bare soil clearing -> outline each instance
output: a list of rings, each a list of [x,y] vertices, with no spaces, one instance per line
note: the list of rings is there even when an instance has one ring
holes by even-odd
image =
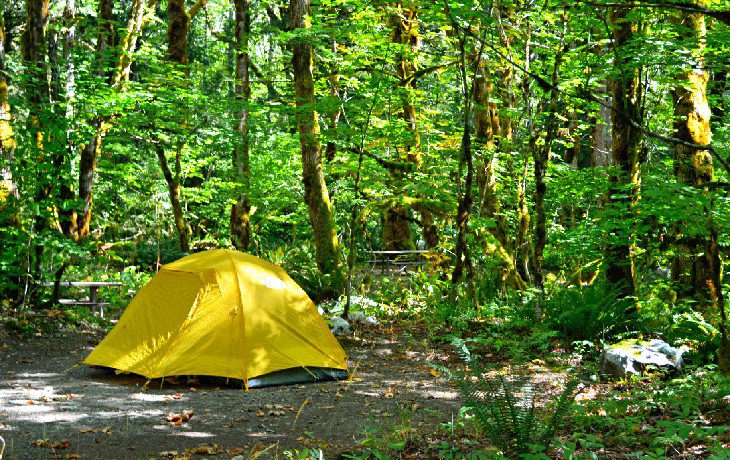
[[[281,458],[284,450],[320,447],[329,459],[355,449],[364,429],[381,428],[386,432],[406,414],[414,428],[423,433],[434,432],[459,409],[458,393],[430,366],[431,362],[445,363],[454,358],[445,352],[399,341],[398,331],[384,328],[370,329],[340,340],[348,355],[350,369],[355,372],[352,381],[274,387],[244,391],[223,381],[187,380],[152,381],[145,389],[145,378],[133,376],[118,376],[82,365],[76,366],[105,335],[100,331],[66,331],[41,337],[23,338],[11,335],[0,326],[0,432],[7,442],[5,459],[73,458],[106,459],[160,458],[163,451],[181,456],[199,449],[191,458],[199,458],[204,454],[225,458],[240,454],[246,457],[268,448],[259,458]]]

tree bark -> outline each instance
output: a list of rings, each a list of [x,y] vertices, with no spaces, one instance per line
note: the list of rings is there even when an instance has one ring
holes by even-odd
[[[181,199],[181,148],[176,149],[175,158],[175,168],[174,175],[169,167],[164,147],[158,143],[156,145],[156,152],[160,166],[167,184],[172,207],[175,226],[178,234],[181,252],[189,252],[190,248],[189,243],[189,235],[190,231],[184,217],[183,209]]]
[[[205,6],[207,0],[199,0],[187,11],[184,0],[168,0],[167,58],[187,76],[189,72],[187,68],[188,59],[187,55],[188,37],[192,18]],[[161,169],[167,184],[170,199],[173,210],[173,216],[180,243],[180,251],[185,252],[190,252],[190,245],[189,240],[191,231],[184,215],[181,199],[182,194],[181,177],[181,159],[183,145],[177,145],[175,149],[175,171],[174,176],[169,168],[164,147],[158,142],[155,147]]]
[[[498,155],[495,138],[501,136],[501,128],[497,105],[492,100],[494,90],[492,82],[492,77],[487,59],[483,57],[475,61],[474,70],[475,76],[473,93],[474,103],[474,131],[476,143],[484,160],[477,172],[477,188],[479,192],[479,216],[494,220],[494,225],[490,232],[500,243],[503,247],[507,247],[507,225],[506,216],[502,213],[497,188],[497,180],[496,173],[498,162]]]
[[[12,125],[12,118],[11,107],[9,103],[9,82],[6,75],[5,56],[5,17],[3,9],[0,9],[0,158],[4,165],[0,170],[0,218],[0,226],[14,226],[18,224],[16,203],[17,189],[12,176],[12,164],[14,160],[15,134]]]
[[[5,24],[3,11],[0,10],[0,156],[6,160],[8,165],[11,163],[13,153],[15,146],[15,134],[12,127],[12,119],[11,108],[9,102],[9,82],[6,75],[5,56]],[[14,188],[9,166],[7,170],[3,169],[3,180],[8,181],[2,185],[12,194]]]
[[[682,40],[690,48],[688,70],[678,77],[678,84],[672,93],[674,106],[674,137],[693,144],[707,145],[711,142],[710,109],[706,95],[708,73],[704,67],[704,54],[706,29],[704,15],[699,13],[684,13],[676,21],[683,31]],[[717,319],[721,306],[719,302],[721,294],[721,262],[716,234],[710,209],[705,209],[705,216],[709,229],[705,234],[692,238],[679,238],[678,253],[672,264],[672,279],[679,284],[677,292],[680,297],[690,297],[696,299],[698,308],[706,319],[711,322]],[[696,187],[714,181],[713,159],[710,152],[675,143],[674,150],[674,171],[678,181],[687,185]],[[691,224],[682,220],[674,227],[678,235],[688,234]],[[719,329],[725,334],[727,325],[721,322]],[[695,0],[696,5],[705,6],[701,0]],[[705,188],[704,193],[706,197],[710,192]]]
[[[122,39],[119,46],[119,53],[116,70],[112,79],[112,87],[123,92],[130,80],[131,69],[134,53],[136,52],[138,39],[146,22],[145,15],[145,10],[154,10],[157,4],[158,0],[132,0],[130,11],[130,16],[126,28],[126,34]]]
[[[466,174],[463,189],[459,183],[459,198],[456,217],[457,237],[455,251],[456,260],[452,276],[452,284],[460,284],[464,269],[466,269],[468,288],[474,310],[478,309],[478,300],[476,292],[473,268],[468,241],[469,228],[468,224],[473,202],[472,190],[473,184],[474,170],[472,154],[471,139],[472,99],[474,91],[468,91],[465,39],[460,37],[459,44],[462,94],[464,98],[463,115],[463,131],[461,143],[461,156],[459,166],[459,176],[457,180],[461,182],[461,174],[466,168]]]
[[[392,41],[397,47],[396,58],[396,70],[399,81],[402,116],[405,126],[406,138],[404,144],[406,161],[415,164],[417,169],[421,164],[420,137],[416,120],[416,110],[413,102],[414,76],[416,66],[411,56],[419,50],[419,39],[417,33],[417,20],[415,5],[406,8],[399,2],[391,18],[393,30]],[[409,222],[409,208],[398,200],[393,200],[385,214],[383,223],[382,246],[384,250],[411,250],[416,248],[411,234]],[[390,170],[396,183],[410,179],[404,171]]]
[[[168,40],[167,53],[168,59],[172,62],[184,65],[188,63],[187,51],[188,43],[188,35],[190,28],[191,18],[185,7],[185,0],[168,0],[167,10],[168,18],[168,25],[167,36]]]
[[[535,199],[534,208],[535,224],[534,271],[535,286],[544,293],[543,268],[543,254],[547,239],[547,232],[546,215],[544,206],[545,196],[547,189],[546,179],[553,139],[556,135],[559,88],[559,72],[564,52],[564,42],[567,26],[567,14],[564,9],[562,16],[563,22],[562,32],[553,63],[551,87],[550,93],[544,144],[540,147],[533,150],[533,154],[535,181]],[[536,320],[540,320],[542,316],[541,305],[537,301],[535,313]]]
[[[313,48],[308,38],[300,36],[291,44],[293,73],[296,101],[296,119],[300,142],[303,170],[303,181],[305,189],[305,201],[308,208],[310,222],[313,230],[317,264],[321,273],[334,275],[335,290],[341,292],[344,287],[343,264],[330,198],[324,178],[321,157],[321,145],[318,115],[314,108]],[[310,9],[309,0],[289,0],[290,28],[295,31],[312,27],[309,21]]]
[[[234,168],[241,181],[241,188],[236,203],[232,206],[231,215],[231,230],[232,242],[237,249],[245,251],[249,248],[251,236],[250,217],[251,206],[250,201],[251,178],[250,159],[250,115],[248,107],[251,92],[249,70],[250,63],[249,40],[251,28],[250,0],[234,0],[235,14],[236,59],[235,74],[235,92],[236,100],[243,105],[236,128],[241,134],[241,141],[235,145],[233,152],[233,160]]]
[[[634,212],[634,207],[638,200],[640,184],[640,162],[643,145],[643,133],[632,125],[632,121],[641,123],[643,119],[642,106],[643,93],[639,76],[639,71],[626,47],[633,38],[637,30],[637,24],[628,18],[635,9],[633,4],[626,6],[616,7],[611,11],[610,19],[613,29],[616,75],[612,83],[612,163],[616,168],[616,173],[611,176],[609,203],[614,210],[613,229],[609,231],[610,239],[605,248],[606,278],[621,296],[633,296],[636,288],[633,257],[634,242],[635,234],[626,228]]]

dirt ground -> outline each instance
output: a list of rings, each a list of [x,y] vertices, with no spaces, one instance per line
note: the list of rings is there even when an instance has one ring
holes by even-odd
[[[348,355],[350,368],[354,373],[353,381],[284,386],[243,391],[222,381],[164,381],[153,381],[146,388],[144,377],[119,376],[78,364],[105,335],[100,331],[67,331],[28,338],[11,335],[0,326],[0,434],[7,442],[4,459],[82,458],[119,459],[162,458],[175,455],[201,459],[204,454],[225,458],[242,455],[246,458],[284,458],[284,450],[321,448],[328,459],[355,450],[365,430],[381,429],[386,434],[405,421],[422,433],[436,432],[459,409],[458,394],[429,364],[435,362],[445,363],[451,358],[442,351],[429,349],[420,342],[398,340],[404,334],[382,327],[359,331],[340,340]],[[191,418],[184,422],[168,416],[189,414],[192,410]]]

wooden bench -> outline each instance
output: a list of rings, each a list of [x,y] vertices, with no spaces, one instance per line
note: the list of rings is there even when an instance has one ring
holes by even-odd
[[[427,250],[404,250],[400,251],[390,250],[384,251],[367,251],[371,256],[370,263],[374,273],[379,265],[381,274],[389,273],[393,272],[399,275],[405,275],[411,267],[426,265],[428,262],[423,256],[430,252]]]
[[[92,313],[98,310],[101,318],[105,317],[103,308],[109,306],[109,303],[99,301],[97,298],[98,291],[100,287],[113,286],[123,286],[123,283],[117,282],[104,282],[90,281],[76,282],[73,281],[69,282],[62,282],[58,285],[65,287],[89,287],[89,295],[88,299],[59,299],[58,302],[62,305],[81,305],[90,306]],[[43,284],[49,286],[53,286],[55,282],[47,282]]]

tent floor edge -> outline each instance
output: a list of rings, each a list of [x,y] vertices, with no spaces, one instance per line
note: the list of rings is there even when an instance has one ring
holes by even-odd
[[[345,380],[349,379],[349,374],[347,370],[341,369],[310,367],[306,368],[302,367],[297,367],[276,371],[256,377],[248,379],[248,388],[261,388],[273,386],[331,381]]]

